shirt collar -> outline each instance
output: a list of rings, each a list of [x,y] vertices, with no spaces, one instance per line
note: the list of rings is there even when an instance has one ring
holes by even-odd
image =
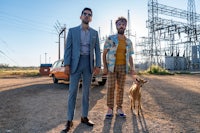
[[[80,29],[83,30],[82,25],[80,25]],[[89,26],[87,30],[90,30],[90,28]]]

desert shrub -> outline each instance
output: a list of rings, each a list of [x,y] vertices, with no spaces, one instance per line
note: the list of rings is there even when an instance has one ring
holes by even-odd
[[[163,75],[172,75],[172,73],[171,73],[167,70],[157,65],[153,65],[151,66],[146,70],[145,71],[141,71],[138,73],[143,74],[150,74]]]

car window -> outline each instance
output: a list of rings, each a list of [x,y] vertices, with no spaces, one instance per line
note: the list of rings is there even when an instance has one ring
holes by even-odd
[[[59,60],[56,66],[57,67],[61,67],[62,63],[62,62],[63,61]]]

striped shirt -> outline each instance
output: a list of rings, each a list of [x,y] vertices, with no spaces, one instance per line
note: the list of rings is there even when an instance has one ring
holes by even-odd
[[[90,51],[90,29],[84,30],[83,30],[82,26],[80,26],[81,30],[81,50],[80,48],[81,52],[80,50],[81,55],[89,55]]]

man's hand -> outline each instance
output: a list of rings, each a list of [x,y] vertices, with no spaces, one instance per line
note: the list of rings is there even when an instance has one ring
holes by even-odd
[[[70,73],[70,68],[68,64],[67,66],[65,66],[64,74],[65,73],[67,75],[71,74]]]
[[[136,74],[135,70],[131,69],[130,72],[130,73],[132,77],[134,82],[138,82],[136,80],[137,76],[136,78]]]
[[[107,75],[108,73],[108,68],[106,66],[103,70],[103,74]]]
[[[136,74],[135,70],[131,69],[130,72],[131,75],[136,75]]]
[[[100,68],[98,67],[94,67],[93,74],[96,75],[100,73]]]

